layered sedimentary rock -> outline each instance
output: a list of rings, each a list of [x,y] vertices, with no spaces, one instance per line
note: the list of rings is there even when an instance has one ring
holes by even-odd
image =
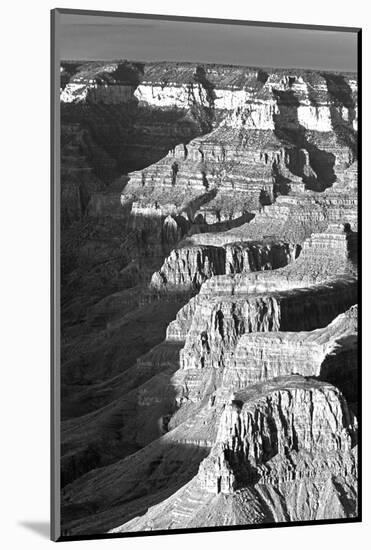
[[[198,474],[188,485],[160,504],[148,510],[147,514],[111,531],[120,532],[140,530],[167,529],[205,525],[210,526],[223,524],[268,523],[276,521],[296,521],[306,519],[325,519],[333,517],[354,517],[357,512],[357,502],[353,486],[357,474],[356,441],[357,422],[340,392],[333,386],[294,376],[276,379],[267,385],[255,386],[246,391],[235,394],[232,402],[227,405],[221,417],[215,443],[208,457],[201,463]],[[343,493],[339,493],[340,485]]]
[[[328,323],[332,318],[352,305],[356,300],[356,294],[357,286],[355,282],[349,283],[341,281],[335,283],[320,285],[309,288],[259,294],[244,298],[226,298],[222,300],[217,298],[208,298],[198,306],[190,324],[185,340],[185,345],[181,353],[181,365],[185,368],[203,368],[208,367],[223,368],[228,361],[240,337],[247,332],[261,332],[285,330],[312,330],[317,327]]]
[[[251,389],[245,396],[247,409],[251,399],[251,410],[255,406],[254,401],[263,402],[262,392],[274,397],[281,414],[278,418],[273,410],[277,432],[289,435],[288,443],[291,447],[291,460],[287,460],[287,453],[280,454],[264,465],[263,471],[273,477],[266,479],[261,478],[258,486],[245,488],[249,493],[242,496],[241,490],[233,491],[238,503],[253,500],[260,503],[259,522],[279,521],[341,517],[347,517],[355,513],[356,497],[354,490],[354,468],[357,463],[353,448],[351,456],[344,455],[345,444],[335,457],[326,452],[324,465],[321,457],[303,454],[297,459],[297,437],[286,426],[286,407],[295,407],[296,423],[291,419],[299,433],[309,433],[309,422],[303,422],[303,414],[312,415],[311,407],[305,406],[303,413],[296,398],[304,396],[314,397],[316,405],[316,417],[321,422],[329,422],[334,431],[334,448],[342,441],[347,441],[347,429],[342,434],[333,419],[343,412],[343,422],[347,428],[353,424],[351,431],[352,447],[355,442],[356,423],[343,398],[336,389],[327,384],[321,385],[311,381],[296,377],[278,382],[272,379],[269,384]],[[220,433],[230,432],[225,420],[230,418],[230,411],[242,406],[239,392],[232,396],[236,405],[228,406],[220,419],[220,412],[209,402],[206,407],[194,409],[192,414],[159,441],[159,446],[155,443],[138,454],[108,469],[102,469],[100,474],[90,474],[75,486],[66,489],[66,495],[73,495],[77,489],[81,503],[89,495],[94,498],[103,491],[106,495],[95,514],[88,514],[84,520],[84,524],[108,526],[118,524],[118,518],[132,514],[139,507],[160,501],[168,495],[159,489],[166,479],[166,486],[176,488],[178,479],[164,473],[172,471],[170,465],[174,460],[183,465],[183,475],[191,475],[203,449],[207,450],[216,441],[214,449],[218,449]],[[200,467],[200,474],[161,505],[159,514],[156,507],[140,520],[135,520],[116,531],[202,526],[197,521],[204,506],[211,505],[208,525],[217,525],[227,511],[224,507],[214,516],[216,509],[210,499],[220,486],[225,492],[227,485],[218,482],[217,477],[211,481],[213,469],[206,463]],[[130,478],[139,479],[144,475],[138,473],[149,467],[152,472],[152,489],[140,497],[140,503],[131,508],[118,500],[109,504],[116,493],[125,494],[134,490],[134,486],[130,489]],[[354,311],[350,311],[319,334],[309,338],[323,341],[326,337],[347,336],[354,326]],[[250,522],[255,523],[253,510],[242,506],[240,515],[231,514],[230,518],[231,524]],[[149,394],[140,393],[141,406],[151,407],[150,397],[159,399],[159,394],[149,388]],[[293,486],[293,476],[300,480],[300,503],[307,501],[312,503],[308,509],[297,501],[298,486]],[[332,442],[322,423],[317,429],[322,435],[321,443]],[[157,353],[157,360],[168,362],[173,356],[164,350]],[[270,492],[277,493],[278,489],[280,495],[267,508],[265,504]],[[203,489],[206,469],[208,474],[210,492]],[[153,363],[150,353],[142,365],[149,369]],[[84,532],[76,521],[76,528],[70,527],[72,533]],[[266,429],[271,429],[275,424],[267,420]],[[313,472],[319,478],[321,472],[325,479],[313,479]],[[314,463],[316,468],[315,473],[307,468]],[[328,471],[329,465],[336,478],[332,478]],[[286,394],[295,396],[290,399],[284,398]],[[188,449],[192,454],[192,460],[188,457]],[[345,475],[338,473],[343,467]],[[188,478],[181,477],[181,484]],[[198,501],[201,509],[193,504]],[[219,424],[219,436],[215,430]],[[320,493],[321,499],[313,498]],[[323,407],[321,399],[328,404]]]
[[[353,306],[343,314],[340,315],[326,327],[312,331],[257,333],[251,333],[243,335],[238,342],[234,354],[223,375],[222,388],[225,393],[229,393],[232,386],[236,390],[280,376],[295,374],[314,377],[329,381],[339,386],[350,401],[355,401],[357,378],[357,307]]]
[[[209,211],[213,210],[220,216],[225,216],[237,206],[231,202],[231,192],[244,211],[254,211],[273,201],[275,193],[301,192],[307,189],[323,190],[333,184],[352,164],[356,157],[356,143],[352,136],[356,127],[355,80],[338,78],[338,85],[342,84],[342,93],[337,95],[334,91],[332,76],[307,73],[290,76],[276,72],[272,74],[251,70],[241,74],[238,83],[228,83],[229,68],[224,69],[224,80],[213,80],[215,72],[210,68],[204,72],[199,84],[206,90],[204,100],[199,94],[197,102],[204,105],[209,99],[209,108],[214,112],[215,128],[211,132],[188,143],[182,143],[169,152],[168,156],[146,169],[130,175],[129,189],[142,188],[143,193],[147,193],[147,187],[155,183],[157,188],[176,193],[185,188],[203,190],[216,189],[217,195],[213,201],[199,212],[204,219],[210,216]],[[145,95],[148,103],[170,105],[165,99],[166,85],[158,94],[156,81],[146,95],[144,89],[151,83],[147,79],[141,86],[141,95]],[[186,107],[195,94],[185,94],[186,87],[180,80],[177,94],[172,81],[169,90],[170,98],[179,106]],[[189,71],[178,71],[178,79],[190,78]],[[218,124],[218,113],[224,113],[223,121]],[[349,140],[344,142],[344,135],[348,130]]]
[[[153,275],[151,281],[151,286],[156,289],[170,291],[175,288],[194,289],[198,291],[203,282],[215,275],[249,272],[274,269],[286,265],[294,258],[295,252],[294,248],[282,242],[241,242],[239,243],[230,243],[224,247],[206,246],[184,246],[180,245],[171,251],[160,270]]]
[[[355,475],[356,466],[351,451],[356,442],[356,422],[343,397],[335,387],[306,380],[300,377],[276,379],[273,389],[271,384],[261,387],[254,387],[244,392],[236,393],[232,404],[226,407],[221,419],[215,445],[208,458],[202,463],[199,474],[200,482],[207,491],[214,492],[232,493],[240,486],[251,483],[277,484],[288,481],[300,480],[303,476],[324,481],[324,476]]]
[[[249,274],[243,273],[230,276],[219,276],[207,281],[202,288],[201,294],[206,295],[216,293],[221,293],[225,295],[231,295],[261,293],[265,291],[280,290],[286,290],[314,285],[329,280],[341,279],[351,281],[356,279],[357,267],[357,233],[350,231],[347,225],[337,224],[330,224],[324,232],[314,234],[303,242],[302,250],[296,261],[289,264],[285,267],[276,270],[272,273],[266,271]]]
[[[285,194],[290,190],[303,191],[306,187],[322,190],[341,178],[355,160],[356,148],[355,134],[357,113],[355,77],[297,71],[297,75],[288,75],[283,72],[230,67],[206,67],[183,64],[176,66],[164,63],[142,65],[124,62],[107,64],[94,63],[79,67],[64,65],[67,82],[63,88],[61,97],[72,120],[87,121],[90,133],[99,141],[99,133],[90,120],[105,118],[104,125],[110,125],[117,109],[115,125],[120,124],[120,132],[112,127],[111,134],[117,135],[115,146],[110,147],[111,160],[122,165],[122,156],[137,157],[136,148],[147,154],[138,140],[149,139],[157,132],[156,140],[151,140],[151,148],[158,147],[163,141],[157,136],[169,127],[166,117],[172,116],[172,131],[179,127],[168,141],[169,154],[158,162],[132,174],[127,191],[149,196],[155,183],[157,197],[160,191],[175,195],[184,190],[200,193],[212,188],[217,189],[217,196],[200,213],[203,218],[237,216],[237,208],[243,212],[257,209],[272,201],[276,192]],[[137,115],[134,120],[127,108],[129,102]],[[108,110],[95,111],[98,105],[106,105]],[[205,135],[189,142],[196,133]],[[231,203],[231,191],[235,197],[235,204]],[[83,112],[91,113],[87,118]]]
[[[190,232],[185,244],[207,244],[217,246],[248,239],[255,240],[277,236],[286,242],[300,246],[314,232],[324,232],[330,223],[347,223],[353,231],[357,231],[357,195],[354,191],[350,192],[336,192],[330,189],[321,194],[310,192],[299,194],[295,193],[284,196],[278,196],[274,204],[266,206],[248,223],[244,223],[237,227],[226,231],[216,232],[202,232]]]
[[[122,62],[117,63],[113,62],[99,63],[95,62],[85,63],[74,63],[62,62],[61,67],[61,101],[64,103],[88,103],[119,104],[126,103],[133,100],[134,91],[138,83],[138,77],[141,73],[142,69],[142,65],[138,63]]]
[[[356,323],[357,309],[353,306],[345,313],[338,316],[332,323],[321,329],[297,332],[277,330],[260,332],[248,332],[228,342],[219,342],[208,356],[200,343],[200,350],[191,345],[184,347],[184,342],[168,340],[168,343],[177,342],[181,344],[181,369],[176,376],[178,384],[187,388],[186,395],[189,400],[198,401],[206,398],[208,385],[201,381],[211,378],[222,390],[222,396],[227,397],[230,393],[230,388],[240,389],[248,385],[279,376],[296,373],[306,376],[318,377],[338,385],[351,403],[357,400],[356,394],[358,369],[357,360],[357,336]],[[294,327],[300,329],[304,323]]]
[[[355,234],[340,226],[330,226],[326,233],[316,234],[305,242],[299,258],[285,267],[271,271],[263,271],[250,274],[246,273],[213,277],[202,285],[200,295],[196,297],[179,312],[176,319],[169,327],[167,333],[168,339],[182,339],[186,342],[181,354],[181,361],[184,368],[201,368],[211,365],[219,368],[229,361],[230,354],[243,333],[252,332],[286,330],[310,330],[327,324],[337,315],[355,303],[357,299],[356,269],[353,256]]]
[[[172,63],[122,63],[63,64],[61,76],[63,261],[62,434],[63,533],[72,534],[264,523],[357,516],[357,309],[357,89],[355,75]]]
[[[217,247],[192,247],[188,248],[173,249],[161,268],[161,270],[153,275],[151,281],[152,287],[160,289],[165,288],[169,290],[173,287],[182,288],[199,289],[202,283],[207,279],[214,275],[224,274],[225,270],[225,250]]]

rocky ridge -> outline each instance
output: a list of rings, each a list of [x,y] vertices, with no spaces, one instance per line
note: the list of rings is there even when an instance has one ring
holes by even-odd
[[[142,64],[118,63],[63,64],[61,85],[62,115],[63,309],[62,411],[63,525],[64,534],[128,531],[355,517],[357,513],[357,213],[357,88],[355,75],[166,63]]]
[[[231,403],[227,405],[221,417],[215,443],[208,457],[202,461],[197,476],[183,488],[162,503],[149,509],[145,515],[111,531],[119,532],[201,526],[228,525],[271,523],[278,521],[298,521],[305,515],[311,519],[330,519],[335,510],[339,517],[347,517],[349,513],[356,514],[356,498],[352,487],[357,474],[356,453],[356,422],[341,395],[333,386],[293,377],[274,379],[264,386],[253,386],[247,391],[237,393]],[[336,491],[339,483],[345,490],[341,499]]]

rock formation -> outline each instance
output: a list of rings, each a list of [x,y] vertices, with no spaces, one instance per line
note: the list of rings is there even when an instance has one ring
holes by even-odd
[[[338,517],[354,517],[357,512],[357,499],[353,488],[357,473],[356,446],[356,421],[339,391],[330,385],[292,376],[274,379],[269,384],[251,387],[243,392],[238,392],[231,403],[227,404],[221,417],[215,442],[207,458],[202,461],[197,475],[188,485],[163,502],[149,509],[147,514],[111,531],[116,532],[161,529],[173,529],[184,527],[227,525],[243,525],[247,523],[271,523],[275,521],[296,521],[303,518],[303,514],[310,519],[327,519],[333,517],[335,509]],[[338,491],[339,484],[345,490],[341,497]]]
[[[357,518],[357,432],[358,428],[357,299],[357,75],[295,70],[274,70],[186,63],[140,63],[124,62],[61,63],[62,362],[62,421],[61,440],[63,534],[67,535],[348,518]]]

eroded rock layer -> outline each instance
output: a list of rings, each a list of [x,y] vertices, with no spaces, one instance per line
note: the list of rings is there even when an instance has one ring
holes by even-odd
[[[220,419],[216,440],[208,457],[202,461],[197,475],[188,485],[160,504],[149,509],[145,515],[111,531],[118,532],[200,526],[200,514],[207,526],[219,525],[224,517],[223,524],[270,523],[277,521],[299,521],[305,517],[312,519],[328,519],[335,513],[340,517],[354,517],[357,513],[357,502],[354,484],[357,474],[356,443],[357,423],[341,393],[331,385],[308,380],[299,376],[274,379],[265,385],[252,387],[248,390],[235,394],[233,401],[225,407]],[[344,491],[340,497],[338,490],[340,485]]]
[[[357,293],[357,82],[356,75],[177,63],[121,62],[63,63],[61,68],[62,360],[62,522],[65,535],[346,518],[357,517],[357,416],[358,412]]]

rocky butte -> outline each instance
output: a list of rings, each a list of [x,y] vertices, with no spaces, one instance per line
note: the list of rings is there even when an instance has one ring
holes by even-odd
[[[357,517],[357,432],[358,428],[357,361],[357,78],[354,74],[183,63],[63,62],[61,66],[62,350],[62,424],[61,443],[63,535],[74,535],[228,525],[244,525]]]

